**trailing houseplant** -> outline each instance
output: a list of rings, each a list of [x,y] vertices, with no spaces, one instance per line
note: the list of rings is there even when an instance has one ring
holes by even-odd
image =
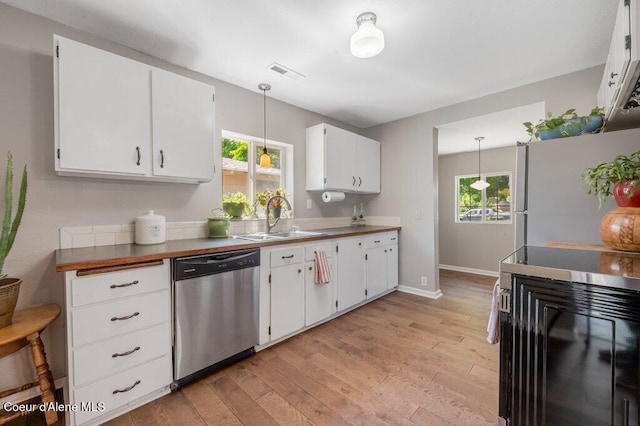
[[[586,116],[579,116],[574,109],[570,109],[556,117],[550,112],[547,115],[547,119],[542,119],[536,124],[529,122],[523,123],[529,135],[538,139],[542,140],[581,135],[587,133],[596,133],[602,128],[604,121],[604,109],[601,107],[596,107]]]
[[[600,208],[605,199],[613,195],[617,203],[621,207],[640,207],[640,150],[627,156],[619,155],[610,162],[599,164],[584,171],[582,175],[582,182],[587,188],[588,194],[597,196],[599,201]]]
[[[8,278],[4,271],[4,267],[5,261],[13,245],[24,211],[26,201],[27,183],[27,170],[25,164],[22,174],[19,196],[15,215],[12,219],[13,211],[13,160],[10,152],[8,156],[5,183],[5,209],[2,220],[2,225],[0,229],[0,328],[11,323],[17,300],[19,287],[22,280],[17,278]]]

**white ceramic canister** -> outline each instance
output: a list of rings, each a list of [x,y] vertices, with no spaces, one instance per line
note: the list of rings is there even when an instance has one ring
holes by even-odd
[[[150,210],[147,214],[135,218],[135,244],[146,245],[164,243],[166,240],[166,224],[165,217],[160,215],[154,214],[154,210]]]

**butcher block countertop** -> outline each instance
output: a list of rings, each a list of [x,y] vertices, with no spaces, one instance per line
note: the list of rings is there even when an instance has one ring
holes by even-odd
[[[391,231],[400,231],[401,227],[373,226],[357,227],[345,227],[313,230],[326,234],[305,237],[257,242],[231,237],[227,238],[174,240],[168,241],[162,244],[148,245],[125,244],[82,248],[62,249],[56,250],[56,271],[60,272],[100,268],[116,270],[122,266],[142,264],[170,258],[214,253],[224,251],[288,244],[295,244],[313,241],[339,238]]]

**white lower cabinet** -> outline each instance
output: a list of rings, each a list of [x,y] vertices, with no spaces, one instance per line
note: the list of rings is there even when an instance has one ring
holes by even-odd
[[[337,270],[338,274],[337,293],[338,310],[342,311],[351,307],[365,300],[365,292],[366,288],[365,279],[365,269],[363,239],[359,237],[339,239],[337,243]]]
[[[398,233],[395,231],[386,233],[376,234],[368,237],[365,244],[366,248],[365,260],[366,264],[366,276],[367,298],[372,298],[388,290],[398,286]]]
[[[322,243],[305,246],[305,326],[309,326],[330,317],[336,310],[335,288],[335,269],[333,266],[332,243]],[[327,255],[330,272],[330,279],[328,283],[316,283],[315,278],[315,254],[317,250],[324,250]]]
[[[270,298],[271,302],[270,335],[272,340],[277,339],[300,329],[304,327],[304,305],[305,299],[303,265],[303,248],[298,246],[272,250],[270,258]]]
[[[169,386],[172,380],[171,346],[170,283],[169,260],[136,266],[123,271],[98,273],[93,269],[89,275],[83,276],[86,271],[71,271],[65,273],[65,288],[67,332],[67,361],[68,383],[65,389],[65,400],[78,406],[78,410],[65,413],[71,424],[99,424],[169,392]]]

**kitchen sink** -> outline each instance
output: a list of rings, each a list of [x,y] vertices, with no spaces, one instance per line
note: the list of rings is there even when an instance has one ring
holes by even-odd
[[[250,234],[238,235],[233,238],[240,239],[244,239],[252,241],[266,241],[281,240],[299,238],[311,237],[316,236],[327,235],[326,233],[309,231],[294,231],[290,232],[281,232],[265,233],[263,232]]]

